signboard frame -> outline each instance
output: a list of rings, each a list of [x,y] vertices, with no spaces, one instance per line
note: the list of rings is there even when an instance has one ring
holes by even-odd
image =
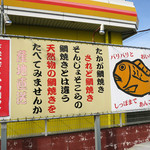
[[[48,40],[52,42],[55,41],[62,43],[61,42],[65,43],[63,42],[71,43],[69,42],[84,44],[88,44],[97,46],[99,45],[106,46],[110,46],[114,47],[115,46],[117,48],[128,48],[133,49],[146,50],[150,50],[149,48],[145,48],[131,47],[127,46],[115,45],[111,44],[97,43],[82,41],[67,40],[57,39],[46,38],[36,37],[32,37],[16,36],[10,35],[6,37],[10,37],[11,39],[18,37],[21,39],[24,38],[24,40],[28,40],[27,39],[33,42],[35,40]],[[131,112],[144,111],[149,110],[149,107],[141,109],[136,109],[122,110],[112,111],[112,110],[100,112],[99,110],[99,112],[87,113],[79,113],[71,114],[74,116],[83,116],[81,115],[85,116],[88,115],[86,116],[97,114],[109,114],[124,113]],[[36,116],[26,116],[28,117],[22,116],[24,117],[18,117],[20,118],[31,118],[33,117],[37,118],[40,116],[35,117]],[[59,117],[58,115],[53,115],[52,117],[60,118]],[[7,117],[9,118],[14,119],[18,118],[16,117],[13,118],[12,115],[11,117]],[[65,115],[63,115],[63,116],[72,116],[67,114]],[[42,116],[42,118],[45,118],[46,116]],[[49,118],[51,118],[51,116],[47,116]],[[11,109],[13,107],[10,107],[10,111]],[[13,66],[12,63],[11,66]],[[10,71],[11,73],[11,68]],[[11,41],[10,43],[12,43]],[[61,117],[62,115],[60,115]],[[10,53],[11,55],[11,52]],[[11,57],[10,58],[11,60]],[[10,104],[10,101],[9,102]]]

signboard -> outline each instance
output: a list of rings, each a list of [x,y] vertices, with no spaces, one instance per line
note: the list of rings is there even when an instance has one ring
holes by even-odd
[[[86,44],[65,42],[61,42],[41,40],[19,39],[12,38],[12,68],[13,66],[12,75],[12,89],[11,118],[38,117],[67,115],[88,114],[99,112],[111,111],[111,107],[110,96],[108,93],[110,93],[110,86],[108,54],[108,46]]]
[[[54,116],[60,116],[97,113],[111,113],[141,110],[150,108],[150,50],[133,48],[98,45],[68,42],[28,39],[23,39],[11,38],[11,48],[12,52],[11,57],[11,74],[10,72],[9,61],[10,51],[9,53],[10,45],[10,41],[5,39],[0,40],[0,113],[1,117],[10,116],[11,119],[22,118]],[[9,85],[10,81],[9,74],[11,75],[11,104],[9,105],[9,100],[10,94]],[[10,112],[9,106],[11,108],[11,115]]]
[[[0,117],[5,117],[9,116],[10,112],[9,111],[9,103],[10,91],[9,87],[10,89],[9,83],[10,85],[10,77],[9,79],[10,67],[9,63],[10,57],[10,40],[8,39],[0,39]]]
[[[112,111],[128,111],[146,109],[150,108],[150,50],[133,48],[117,47],[109,47],[110,68],[111,91],[111,95]]]

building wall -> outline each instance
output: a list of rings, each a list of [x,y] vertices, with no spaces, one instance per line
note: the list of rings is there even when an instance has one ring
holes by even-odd
[[[46,37],[50,38],[67,39],[72,40],[87,41],[92,42],[93,33],[92,31],[76,30],[67,29],[55,28],[45,27],[39,26],[21,25],[14,25],[6,27],[6,34],[23,35],[29,36]],[[108,34],[107,30],[105,35],[101,35],[97,32],[95,35],[95,42],[105,43],[120,44],[120,45],[122,44],[122,40],[121,33],[117,32],[109,32]]]
[[[46,37],[50,38],[67,39],[72,40],[87,41],[92,42],[92,40],[93,32],[89,31],[74,30],[68,29],[53,28],[41,26],[21,25],[13,24],[13,25],[6,27],[6,34],[21,35],[29,36]],[[107,30],[105,35],[101,35],[97,32],[95,35],[95,39],[94,37],[95,42],[106,43],[119,44],[121,45],[122,44],[122,40],[121,33],[113,32],[109,32]],[[105,115],[101,120],[101,126],[106,127],[110,127],[114,125],[115,124],[119,124],[120,119],[119,118],[119,114],[114,114],[116,115]],[[93,117],[86,117],[86,120],[84,117],[82,120],[85,129],[92,129],[93,127]],[[53,126],[53,129],[49,132],[56,131],[60,131],[67,130],[67,125],[64,127],[65,126],[61,126],[57,127],[58,122],[59,121],[55,120],[51,123],[51,126]],[[27,128],[22,125],[21,127],[23,129],[18,132],[18,124],[18,123],[12,124],[10,124],[9,127],[12,128],[13,126],[13,130],[17,132],[14,132],[19,135],[26,135],[25,131],[24,129]],[[79,127],[79,124],[81,124],[81,120],[80,118],[76,120],[76,123],[70,125],[72,130],[79,130],[79,128],[84,128],[82,127],[83,126]],[[36,125],[34,122],[29,122],[31,123],[27,123],[26,126],[32,126],[34,131],[33,132],[39,135],[40,132],[38,128],[36,128],[37,123]],[[43,129],[44,127],[44,125],[42,121],[39,121],[38,123]],[[8,136],[10,137],[15,136],[10,132],[8,130]],[[68,119],[63,119],[63,123],[68,124]],[[123,122],[125,122],[125,116],[126,115],[122,114]],[[70,121],[71,123],[71,118]]]
[[[41,137],[29,138],[20,139],[8,140],[7,144],[8,148],[8,150],[95,150],[95,146],[94,131],[88,131],[84,132],[81,132],[66,134],[57,135],[53,135],[45,137]],[[102,150],[125,150],[135,145],[135,144],[139,144],[145,142],[150,141],[150,124],[144,124],[142,125],[128,126],[120,128],[102,129],[101,132],[101,140]]]
[[[78,133],[61,135],[57,136],[44,137],[38,138],[14,140],[10,140],[8,143],[8,147],[12,147],[16,145],[17,145],[23,149],[26,149],[26,146],[28,146],[28,149],[36,148],[36,146],[41,148],[37,148],[38,149],[43,149],[47,148],[51,145],[53,147],[50,149],[54,149],[56,150],[60,148],[64,142],[63,140],[72,140],[73,143],[67,142],[66,145],[67,146],[74,148],[76,144],[77,141],[78,145],[81,141],[81,147],[85,148],[86,146],[91,148],[89,150],[95,149],[94,148],[94,133],[92,132],[84,132],[80,134]],[[6,27],[6,34],[21,35],[29,36],[46,37],[50,38],[67,39],[72,40],[87,41],[92,42],[93,31],[86,31],[76,30],[66,29],[54,28],[38,26],[24,25],[13,25],[8,27]],[[108,32],[107,30],[105,35],[101,35],[97,32],[94,39],[96,43],[97,42],[103,43],[122,44],[122,40],[121,33],[115,32]],[[116,115],[107,115],[103,116],[100,122],[101,122],[101,126],[106,127],[110,127],[114,125],[115,124],[119,124],[120,119],[119,118],[119,114],[114,114]],[[18,135],[17,137],[20,135],[26,135],[26,131],[24,126],[23,125],[21,126],[20,127],[18,123],[11,123],[13,124],[9,124],[9,128],[13,128],[14,132],[15,130]],[[87,117],[82,119],[82,124],[84,124],[84,128],[91,129],[92,129],[94,124],[93,117]],[[32,126],[34,131],[31,131],[34,133],[39,135],[40,132],[38,128],[36,128],[37,124],[41,127],[44,128],[44,123],[40,121],[36,124],[33,122],[26,123],[26,126]],[[58,123],[58,120],[54,120],[52,124],[50,125],[54,127],[53,128],[52,130],[57,132],[61,131],[66,130],[67,126],[61,126],[57,127]],[[72,124],[70,124],[72,130],[79,130],[79,124],[81,124],[81,120],[80,118],[76,120],[76,123]],[[86,141],[80,139],[82,134],[84,135],[82,136],[89,136],[87,137],[91,139],[87,142],[84,142]],[[64,124],[68,124],[68,119],[63,119]],[[122,114],[123,122],[125,122],[125,114]],[[8,131],[8,136],[10,137],[12,136],[10,131]],[[54,140],[55,146],[50,142]],[[57,144],[57,140],[62,141]],[[46,144],[38,144],[44,142]],[[18,130],[18,127],[22,129]],[[81,148],[79,147],[79,150],[83,149]],[[52,144],[49,145],[49,142]],[[75,140],[74,142],[74,138],[75,136]],[[56,145],[56,149],[54,148]],[[68,150],[66,149],[64,148],[64,150]],[[81,128],[83,128],[82,125]],[[71,123],[71,118],[70,121]],[[70,138],[72,139],[67,139]]]

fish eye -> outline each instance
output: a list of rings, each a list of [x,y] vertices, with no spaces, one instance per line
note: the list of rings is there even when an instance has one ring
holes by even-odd
[[[119,68],[122,72],[123,71],[126,69],[126,65],[124,64],[120,64]]]

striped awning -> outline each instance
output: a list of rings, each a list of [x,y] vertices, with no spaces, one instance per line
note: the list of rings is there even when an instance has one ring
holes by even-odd
[[[27,8],[34,9],[46,10],[51,11],[67,13],[82,15],[86,15],[90,16],[106,18],[113,19],[123,20],[127,21],[131,21],[136,22],[137,18],[137,14],[134,6],[127,6],[114,4],[101,2],[93,0],[5,0],[4,5]]]

